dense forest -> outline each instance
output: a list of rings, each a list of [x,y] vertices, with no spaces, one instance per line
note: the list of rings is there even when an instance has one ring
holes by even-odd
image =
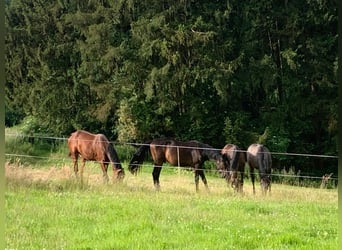
[[[337,155],[337,1],[325,0],[300,0],[296,1],[262,0],[241,1],[237,0],[152,0],[148,1],[128,0],[109,1],[105,0],[7,0],[5,8],[5,19],[7,32],[5,40],[6,50],[5,66],[6,76],[5,113],[6,126],[27,123],[27,132],[67,137],[75,128],[105,133],[108,137],[121,143],[130,142],[141,142],[148,139],[167,136],[185,140],[195,139],[221,148],[227,143],[234,143],[243,148],[254,142],[264,143],[273,152],[288,152]],[[337,160],[331,159],[284,156],[275,156],[277,167],[296,167],[310,172],[319,169],[326,173],[330,171],[337,173]]]

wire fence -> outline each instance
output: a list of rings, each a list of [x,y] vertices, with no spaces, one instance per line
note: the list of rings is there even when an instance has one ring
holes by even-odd
[[[273,155],[297,156],[306,157],[328,158],[338,159],[338,156],[333,155],[313,154],[300,153],[284,152],[269,152]],[[66,137],[56,137],[48,136],[28,135],[19,134],[11,133],[7,133],[9,134],[5,134],[5,136],[16,137],[28,138],[37,139],[46,139],[55,140],[66,141],[69,139]],[[148,145],[150,144],[144,143],[126,142],[120,143],[113,141],[108,141],[114,145],[124,145],[141,146]],[[205,149],[221,151],[221,149],[217,148],[202,148],[198,147],[178,146],[168,145],[168,147],[172,147],[187,148],[192,149],[190,148],[197,149]],[[245,150],[238,150],[236,151],[243,152],[248,152]],[[164,145],[160,145],[156,144],[156,146],[166,146]]]
[[[62,162],[64,163],[70,161],[70,158],[64,157],[39,156],[23,154],[7,153],[4,155],[8,158],[26,158],[46,160],[50,162]],[[11,133],[6,133],[4,137],[14,137],[21,138],[38,139],[60,141],[66,141],[69,139],[66,137],[55,137],[51,136],[31,135],[27,135]],[[313,154],[296,153],[282,152],[271,152],[272,155],[296,156],[299,157],[308,157],[323,158],[338,159],[338,156],[331,155]],[[286,178],[309,179],[316,180],[322,179],[322,176],[313,176],[308,174],[302,175],[295,174],[277,173],[271,173],[271,176],[275,177]],[[119,145],[142,146],[146,146],[150,144],[144,143],[138,143],[132,142],[118,143],[113,141],[109,141],[114,145]],[[200,149],[221,151],[223,149],[213,148],[189,147],[183,146],[179,146],[167,145],[168,147],[172,147],[194,149]],[[160,167],[172,169],[176,169],[181,166],[171,166],[168,164]],[[156,166],[152,164],[144,163],[143,166],[152,168]],[[205,168],[204,170],[207,172],[217,172],[217,169],[209,169]],[[193,167],[183,167],[182,165],[181,169],[188,170],[193,170]],[[339,179],[336,177],[330,177],[330,180],[336,181]],[[248,152],[245,150],[237,150],[240,152]],[[155,145],[162,147],[166,145]],[[109,164],[111,162],[104,162]],[[114,162],[115,165],[118,162]]]

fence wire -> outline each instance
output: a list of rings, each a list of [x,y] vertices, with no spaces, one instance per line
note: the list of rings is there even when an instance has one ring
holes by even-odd
[[[4,155],[8,158],[27,158],[36,159],[47,160],[50,162],[61,162],[64,164],[69,161],[70,161],[71,166],[73,164],[71,159],[69,158],[56,157],[44,156],[39,156],[20,154],[15,154],[7,153]],[[294,178],[301,179],[322,179],[322,176],[318,176],[302,175],[289,174],[271,173],[270,175],[274,177]],[[137,165],[150,168],[159,167],[166,169],[170,169],[177,170],[179,169],[191,171],[194,169],[192,167],[174,166],[168,165],[170,164],[165,164],[162,166],[156,166],[152,164],[145,163],[141,165],[137,164]],[[211,169],[204,168],[198,170],[203,170],[206,172],[216,173],[219,171],[215,169]],[[330,180],[338,180],[338,178],[332,177],[330,177]],[[117,164],[119,162],[113,162],[113,164]],[[103,162],[109,164],[112,162]],[[258,175],[257,171],[254,175]],[[220,171],[223,172],[229,172],[227,171]],[[242,173],[238,171],[237,171],[237,173]],[[134,165],[136,164],[132,164],[130,165]]]
[[[338,156],[333,155],[313,154],[300,153],[282,152],[269,152],[273,155],[297,156],[306,157],[328,158],[338,159]],[[5,136],[16,137],[17,137],[37,139],[48,139],[55,140],[66,141],[69,139],[66,137],[56,137],[48,136],[30,135],[26,135],[11,133],[5,134]],[[121,145],[142,146],[146,146],[150,144],[144,143],[126,142],[120,143],[113,141],[108,141],[112,144],[115,145]],[[215,148],[208,148],[192,147],[182,146],[166,145],[169,147],[187,148],[189,149],[193,148],[194,149],[198,149],[213,150],[220,151],[223,149]],[[236,151],[243,152],[248,152],[245,150],[238,150]],[[155,144],[156,146],[165,147],[165,145],[159,145]]]
[[[35,139],[40,139],[60,141],[66,141],[69,139],[66,137],[61,137],[38,135],[25,135],[17,133],[6,133],[5,136],[12,137],[24,138]],[[28,158],[43,159],[51,161],[56,161],[65,163],[65,162],[70,159],[53,157],[43,156],[39,156],[20,154],[16,154],[6,153],[5,156],[11,158],[15,157],[16,158]],[[273,155],[295,156],[302,157],[330,158],[337,159],[339,158],[334,155],[329,155],[307,154],[299,153],[277,152],[269,152]],[[294,178],[303,179],[322,179],[322,176],[299,175],[291,174],[287,174],[271,173],[271,176],[278,177]],[[138,143],[132,142],[118,143],[114,141],[109,141],[114,145],[128,145],[137,147],[142,146],[147,146],[150,144],[144,143]],[[205,148],[193,147],[177,146],[167,145],[170,147],[187,148],[211,150],[221,151],[223,149],[213,148]],[[165,168],[176,169],[180,166],[171,166],[167,164],[159,167]],[[202,168],[201,170],[208,172],[216,172],[219,170],[213,169]],[[152,168],[157,166],[151,164],[147,164],[145,163],[140,166],[148,167]],[[180,168],[186,170],[193,170],[193,167],[185,167],[181,166]],[[338,178],[330,177],[330,180],[338,180]],[[240,152],[248,152],[245,150],[237,150]],[[155,145],[158,146],[163,147],[166,145]],[[109,164],[111,162],[104,162]],[[118,162],[114,162],[115,165]]]

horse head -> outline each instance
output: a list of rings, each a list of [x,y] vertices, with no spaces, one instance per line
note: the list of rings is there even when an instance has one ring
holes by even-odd
[[[150,145],[146,143],[138,148],[138,149],[134,154],[129,164],[128,169],[131,173],[131,174],[136,175],[144,160],[146,153],[146,152],[150,147]]]
[[[140,163],[136,160],[132,159],[130,163],[129,162],[128,170],[129,170],[131,174],[136,175],[137,175],[138,169],[139,171]]]
[[[227,178],[229,174],[229,160],[227,156],[225,155],[219,155],[221,156],[217,157],[216,162],[217,169],[222,178]]]
[[[265,175],[263,176],[262,176],[260,181],[261,183],[261,187],[264,194],[267,194],[265,193],[269,190],[270,192],[271,186],[271,176],[269,175]]]
[[[125,175],[124,169],[122,168],[120,168],[116,170],[116,179],[121,181],[122,180],[124,179]]]

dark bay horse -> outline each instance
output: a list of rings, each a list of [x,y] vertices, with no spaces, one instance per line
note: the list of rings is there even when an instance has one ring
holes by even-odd
[[[160,185],[159,178],[163,163],[167,162],[174,166],[180,166],[184,167],[188,166],[194,168],[196,191],[198,191],[199,179],[200,176],[206,188],[208,189],[207,181],[204,172],[203,165],[206,160],[215,160],[217,165],[218,170],[225,170],[225,165],[221,153],[210,146],[196,141],[183,142],[170,139],[155,139],[139,147],[139,148],[133,156],[129,164],[128,170],[134,175],[143,162],[147,151],[149,150],[153,160],[154,166],[152,174],[155,188],[159,191]]]
[[[267,194],[267,191],[271,192],[271,176],[272,160],[270,151],[263,145],[259,144],[254,144],[250,145],[247,151],[247,161],[249,165],[250,169],[250,173],[253,187],[253,192],[255,195],[255,187],[254,183],[255,179],[254,170],[256,167],[259,171],[260,181],[263,194]]]
[[[106,136],[102,134],[93,134],[89,132],[82,130],[77,130],[71,134],[71,135],[68,139],[69,155],[72,159],[74,164],[74,170],[76,177],[78,172],[78,159],[79,155],[82,157],[83,161],[81,168],[81,179],[82,181],[85,162],[88,161],[96,161],[100,163],[103,173],[103,177],[106,182],[108,182],[108,177],[107,173],[108,165],[110,162],[113,168],[114,179],[123,179],[125,174],[120,162],[117,154],[112,144],[108,140]]]
[[[246,153],[240,149],[237,145],[231,144],[226,144],[224,148],[220,151],[223,156],[227,161],[227,165],[229,166],[224,176],[226,178],[227,182],[231,184],[232,188],[234,188],[234,190],[238,192],[242,192],[243,190],[243,184],[244,174],[246,159]]]

